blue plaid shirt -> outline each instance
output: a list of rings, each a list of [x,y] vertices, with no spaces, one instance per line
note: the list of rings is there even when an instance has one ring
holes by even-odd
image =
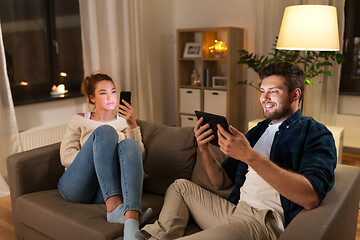
[[[336,149],[332,134],[323,124],[319,123],[312,118],[302,116],[300,109],[288,118],[279,126],[279,130],[275,135],[271,149],[270,156],[270,160],[285,169],[301,174],[307,178],[316,192],[321,203],[327,193],[333,187],[334,181],[334,171],[337,161]],[[240,187],[244,184],[248,167],[244,162],[229,157],[221,164],[230,178],[235,184],[233,191],[229,194],[228,200],[236,205],[240,198]],[[290,222],[303,208],[280,195],[281,203],[284,210],[285,224],[285,228]],[[272,120],[267,119],[259,123],[245,135],[253,148]]]

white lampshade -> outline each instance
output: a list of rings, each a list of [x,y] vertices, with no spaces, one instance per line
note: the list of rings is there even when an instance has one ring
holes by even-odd
[[[284,13],[279,34],[276,49],[293,50],[327,51],[339,51],[339,40],[337,16],[336,8],[332,6],[322,5],[297,5],[295,6],[286,7]]]

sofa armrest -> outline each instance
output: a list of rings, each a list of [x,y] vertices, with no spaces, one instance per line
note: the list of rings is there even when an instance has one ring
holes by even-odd
[[[60,164],[60,157],[59,153],[60,143],[56,143],[54,144],[31,150],[17,153],[8,157],[7,162],[8,175],[11,198],[12,210],[15,214],[16,203],[16,199],[20,196],[28,193],[57,188],[57,183],[65,168]]]
[[[280,237],[279,240],[292,239],[290,240],[303,239],[310,239],[314,240],[323,239],[330,240],[335,239],[355,239],[357,224],[357,219],[359,207],[360,191],[360,168],[339,164],[338,165],[335,171],[335,183],[333,188],[327,195],[320,205],[320,206],[310,211],[302,210],[290,223]]]

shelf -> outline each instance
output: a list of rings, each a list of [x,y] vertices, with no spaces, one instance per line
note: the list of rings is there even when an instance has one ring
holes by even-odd
[[[216,91],[214,90],[219,91],[217,90],[222,91],[227,91],[227,87],[203,87],[204,90],[212,90]]]
[[[198,110],[202,111],[207,110],[215,114],[223,115],[227,118],[228,122],[241,131],[247,123],[241,122],[244,117],[242,117],[245,107],[245,94],[237,82],[243,80],[245,72],[243,66],[237,63],[238,50],[244,49],[244,30],[240,28],[229,27],[215,28],[177,29],[177,78],[178,100],[178,108],[177,112],[178,118],[178,126],[187,125],[191,123],[184,115],[193,115],[194,110]],[[195,42],[202,44],[202,57],[184,58],[183,55],[186,43]],[[215,57],[215,53],[210,53],[208,49],[215,43],[216,40],[225,42],[228,50],[222,57]],[[212,82],[212,76],[224,77],[222,85],[226,85],[226,87],[211,87],[203,85],[206,82]],[[202,86],[191,86],[191,76],[194,70],[198,73]],[[219,91],[215,93],[209,91]],[[189,91],[191,89],[196,91]]]
[[[225,62],[229,59],[223,58],[202,58],[199,57],[195,58],[180,58],[177,60],[182,61],[192,61],[196,60],[211,61],[216,61]]]
[[[194,89],[210,90],[219,91],[217,90],[221,91],[225,91],[228,89],[225,87],[206,87],[200,86],[184,85],[179,85],[179,88]]]
[[[196,116],[194,112],[194,114],[187,113],[184,113],[180,112],[181,115],[192,116]]]
[[[184,61],[191,61],[198,60],[202,60],[202,58],[198,57],[196,58],[180,58],[177,60]]]
[[[227,58],[203,58],[203,61],[227,61]]]
[[[202,89],[204,87],[200,86],[186,85],[181,85],[178,87],[183,88],[199,89]]]

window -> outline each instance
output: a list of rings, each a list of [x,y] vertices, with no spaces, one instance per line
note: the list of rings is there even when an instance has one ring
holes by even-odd
[[[5,51],[8,74],[14,102],[15,105],[19,105],[45,101],[55,100],[61,98],[67,98],[80,96],[80,85],[83,78],[82,46],[81,39],[81,32],[78,0],[6,0],[0,0],[0,15]],[[50,92],[54,84],[57,85],[64,83],[68,93],[61,96],[51,96]]]
[[[344,45],[344,50],[345,62],[342,66],[341,78],[340,85],[340,94],[360,95],[360,15],[358,14],[360,11],[360,2],[357,0],[346,0],[345,5],[345,22]]]

